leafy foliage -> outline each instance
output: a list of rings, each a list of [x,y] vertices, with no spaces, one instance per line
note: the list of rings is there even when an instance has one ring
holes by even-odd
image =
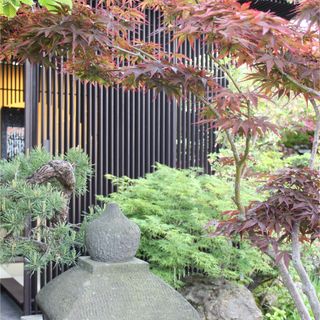
[[[312,138],[312,134],[307,132],[296,131],[292,131],[286,130],[288,131],[285,131],[282,137],[282,141],[284,145],[288,148],[292,148],[301,146],[310,149],[312,144],[311,142]]]
[[[266,283],[259,288],[255,294],[260,299],[264,300],[265,305],[261,306],[264,308],[267,308],[266,319],[275,320],[300,320],[301,318],[298,313],[294,306],[294,304],[288,293],[280,281],[275,281],[271,287],[269,282]],[[318,294],[320,294],[320,287],[319,280],[315,278],[313,281],[315,287]],[[305,303],[308,307],[309,311],[311,311],[309,304],[306,298]],[[299,280],[295,276],[295,281]],[[267,297],[271,297],[269,302]]]
[[[22,4],[33,5],[33,1],[31,0],[22,0],[24,1],[18,0],[1,0],[0,3],[0,15],[6,16],[7,17],[11,17],[15,16],[16,12]]]
[[[286,157],[282,152],[278,151],[279,147],[274,146],[270,147],[265,145],[259,148],[258,146],[251,152],[248,160],[244,179],[253,179],[257,185],[264,181],[268,174],[272,174],[281,169],[289,167],[302,168],[300,169],[307,167],[310,159],[310,153],[307,152],[301,155],[299,154],[294,154]],[[235,168],[231,150],[225,148],[221,148],[219,152],[210,155],[209,159],[212,169],[216,175],[221,176],[227,179],[232,180],[235,172]],[[316,165],[320,165],[320,160],[318,156],[316,160]]]
[[[23,5],[32,6],[30,7],[34,6],[34,1],[32,0],[0,0],[0,16],[5,16],[9,18],[11,18],[15,16],[19,8]],[[72,0],[39,0],[38,2],[41,6],[46,8],[50,11],[51,11],[55,12],[57,9],[61,4],[66,5],[72,8],[73,3]]]
[[[51,160],[51,154],[39,148],[32,151],[28,156],[20,155],[11,161],[0,160],[0,208],[1,236],[0,240],[1,252],[0,258],[1,262],[6,262],[17,256],[25,257],[30,269],[34,270],[40,267],[45,267],[47,263],[51,261],[60,264],[73,264],[77,256],[76,247],[76,230],[72,224],[64,222],[48,223],[52,219],[67,206],[67,200],[62,193],[62,187],[58,182],[53,180],[44,184],[28,184],[28,178],[37,170]],[[86,182],[91,173],[88,158],[80,149],[71,149],[64,157],[73,165],[76,181],[75,192],[82,195],[86,189]]]
[[[142,86],[164,90],[173,97],[183,96],[186,90],[197,95],[207,110],[205,119],[223,131],[231,129],[234,134],[245,135],[257,133],[261,134],[269,130],[275,130],[274,126],[265,118],[248,114],[245,110],[248,103],[256,107],[258,99],[263,98],[259,90],[264,92],[267,96],[278,95],[303,94],[310,97],[319,98],[318,87],[319,67],[317,63],[316,36],[310,33],[306,36],[294,25],[290,25],[284,20],[269,13],[264,13],[249,9],[249,3],[241,5],[234,0],[192,2],[194,1],[174,0],[163,2],[143,2],[138,8],[127,2],[124,6],[114,3],[105,10],[101,8],[93,10],[80,3],[75,3],[70,16],[67,6],[62,6],[55,15],[37,7],[33,12],[26,10],[11,20],[3,19],[1,25],[3,36],[2,59],[14,57],[21,61],[28,60],[50,64],[50,56],[68,55],[68,59],[61,67],[77,74],[80,78],[105,84],[119,83],[129,88],[138,88]],[[259,89],[246,92],[236,92],[220,86],[212,75],[191,66],[185,66],[186,60],[182,59],[182,63],[172,62],[178,53],[169,53],[162,49],[160,43],[145,42],[141,39],[129,36],[137,33],[141,24],[147,23],[142,10],[147,7],[162,8],[164,16],[164,27],[173,28],[179,46],[188,41],[191,45],[203,36],[208,46],[214,45],[214,50],[206,54],[220,66],[220,59],[230,55],[238,67],[245,64],[253,68],[248,77],[259,84]],[[220,57],[215,57],[218,49]],[[207,105],[215,106],[214,110]],[[211,90],[205,91],[208,86]]]
[[[68,150],[68,152],[64,155],[63,159],[69,162],[75,169],[76,182],[75,185],[75,192],[77,195],[81,195],[85,193],[87,190],[87,184],[88,178],[90,178],[92,174],[92,169],[89,165],[90,161],[87,155],[84,153],[78,148],[72,148]]]
[[[298,10],[299,12],[299,17],[298,22],[302,23],[305,20],[309,21],[309,28],[312,29],[313,27],[317,27],[320,26],[320,10],[319,1],[317,0],[305,0],[300,2]]]
[[[288,168],[273,175],[263,189],[270,192],[268,199],[262,202],[252,202],[249,207],[245,219],[241,221],[237,218],[237,211],[232,211],[227,213],[231,218],[220,223],[217,229],[216,233],[221,235],[221,233],[230,235],[235,234],[247,235],[251,241],[263,251],[267,251],[271,245],[279,258],[285,257],[287,264],[289,256],[279,252],[279,247],[282,242],[291,240],[293,224],[298,222],[300,226],[301,240],[311,242],[320,237],[320,214],[319,210],[320,202],[320,197],[319,193],[320,185],[320,176],[318,172],[307,168],[300,169]]]
[[[204,175],[199,169],[177,170],[162,165],[157,165],[156,171],[147,175],[145,179],[132,180],[126,177],[121,178],[109,177],[118,188],[118,192],[112,194],[107,198],[99,196],[99,199],[105,202],[117,202],[127,216],[140,226],[142,233],[141,243],[138,256],[150,263],[152,271],[176,287],[183,285],[183,277],[189,272],[201,272],[213,277],[222,277],[247,283],[250,282],[250,275],[258,270],[271,271],[267,261],[254,249],[248,243],[243,242],[240,248],[228,240],[221,237],[213,239],[207,236],[204,227],[209,219],[220,219],[220,212],[234,207],[231,197],[233,191],[231,183],[213,176]],[[245,186],[244,191],[246,202],[257,197],[254,187]],[[95,215],[93,210],[91,214]]]

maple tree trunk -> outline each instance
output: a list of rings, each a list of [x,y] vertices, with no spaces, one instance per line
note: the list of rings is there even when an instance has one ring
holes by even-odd
[[[299,229],[300,225],[296,222],[293,226],[292,237],[292,259],[293,265],[298,274],[302,284],[302,289],[304,293],[307,297],[313,313],[316,320],[320,320],[320,303],[315,289],[302,263],[301,258],[300,246],[299,237]]]
[[[309,165],[310,169],[314,169],[316,157],[318,150],[319,145],[320,127],[320,110],[319,106],[314,99],[310,99],[310,101],[313,107],[315,112],[316,120],[315,127],[314,136],[311,154]]]
[[[62,160],[52,160],[47,163],[40,168],[31,176],[27,180],[28,183],[33,184],[41,184],[55,178],[62,186],[63,190],[63,194],[67,201],[67,206],[51,221],[54,223],[61,221],[66,221],[68,217],[69,205],[70,200],[75,188],[75,181],[74,170],[72,166],[69,162]]]
[[[283,282],[294,302],[300,316],[302,320],[312,320],[301,296],[282,258],[281,260],[275,264],[279,267],[278,268]]]
[[[240,212],[241,213],[239,214],[244,216],[245,212],[241,200],[241,188],[242,170],[242,166],[236,164],[236,170],[235,181],[234,185],[235,199],[234,200]]]

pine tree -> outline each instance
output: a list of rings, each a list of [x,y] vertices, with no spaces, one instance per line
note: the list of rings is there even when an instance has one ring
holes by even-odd
[[[86,183],[91,174],[88,156],[78,149],[70,149],[66,155],[53,158],[49,153],[39,148],[34,150],[28,155],[19,155],[13,161],[0,160],[0,263],[8,262],[18,256],[25,257],[28,267],[32,270],[44,267],[50,262],[71,265],[77,257],[77,226],[68,222],[67,217],[70,199],[73,194],[82,195],[86,190]]]

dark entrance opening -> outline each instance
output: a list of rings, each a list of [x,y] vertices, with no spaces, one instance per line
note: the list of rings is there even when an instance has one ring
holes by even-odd
[[[24,109],[18,108],[2,108],[1,113],[1,157],[10,160],[15,156],[19,154],[24,153],[25,147],[24,117]]]

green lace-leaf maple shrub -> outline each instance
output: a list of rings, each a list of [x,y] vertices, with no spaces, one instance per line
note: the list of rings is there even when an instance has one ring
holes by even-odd
[[[183,277],[189,272],[197,272],[206,274],[212,277],[221,277],[246,283],[250,282],[250,276],[257,271],[267,272],[271,271],[265,259],[258,251],[245,242],[241,242],[240,248],[225,238],[219,237],[213,239],[208,237],[205,226],[210,219],[221,219],[220,212],[235,208],[232,198],[233,190],[232,183],[220,178],[203,174],[199,169],[188,169],[180,170],[157,164],[155,172],[146,175],[146,178],[130,179],[126,177],[118,178],[109,175],[107,176],[118,188],[118,192],[112,194],[108,197],[98,196],[104,203],[115,202],[119,204],[125,214],[140,226],[142,234],[140,248],[138,252],[138,257],[149,262],[153,272],[175,287],[183,286]],[[244,184],[243,189],[245,202],[258,198],[253,186]],[[88,221],[100,214],[101,208],[97,214],[93,209],[88,215],[85,222],[82,226],[83,230]]]
[[[14,17],[19,9],[23,6],[29,6],[31,7],[35,5],[34,1],[32,0],[0,0],[0,15],[10,18]],[[69,7],[71,9],[73,4],[73,0],[39,0],[38,2],[41,7],[45,7],[49,10],[47,11],[56,12],[61,5],[65,5]]]

